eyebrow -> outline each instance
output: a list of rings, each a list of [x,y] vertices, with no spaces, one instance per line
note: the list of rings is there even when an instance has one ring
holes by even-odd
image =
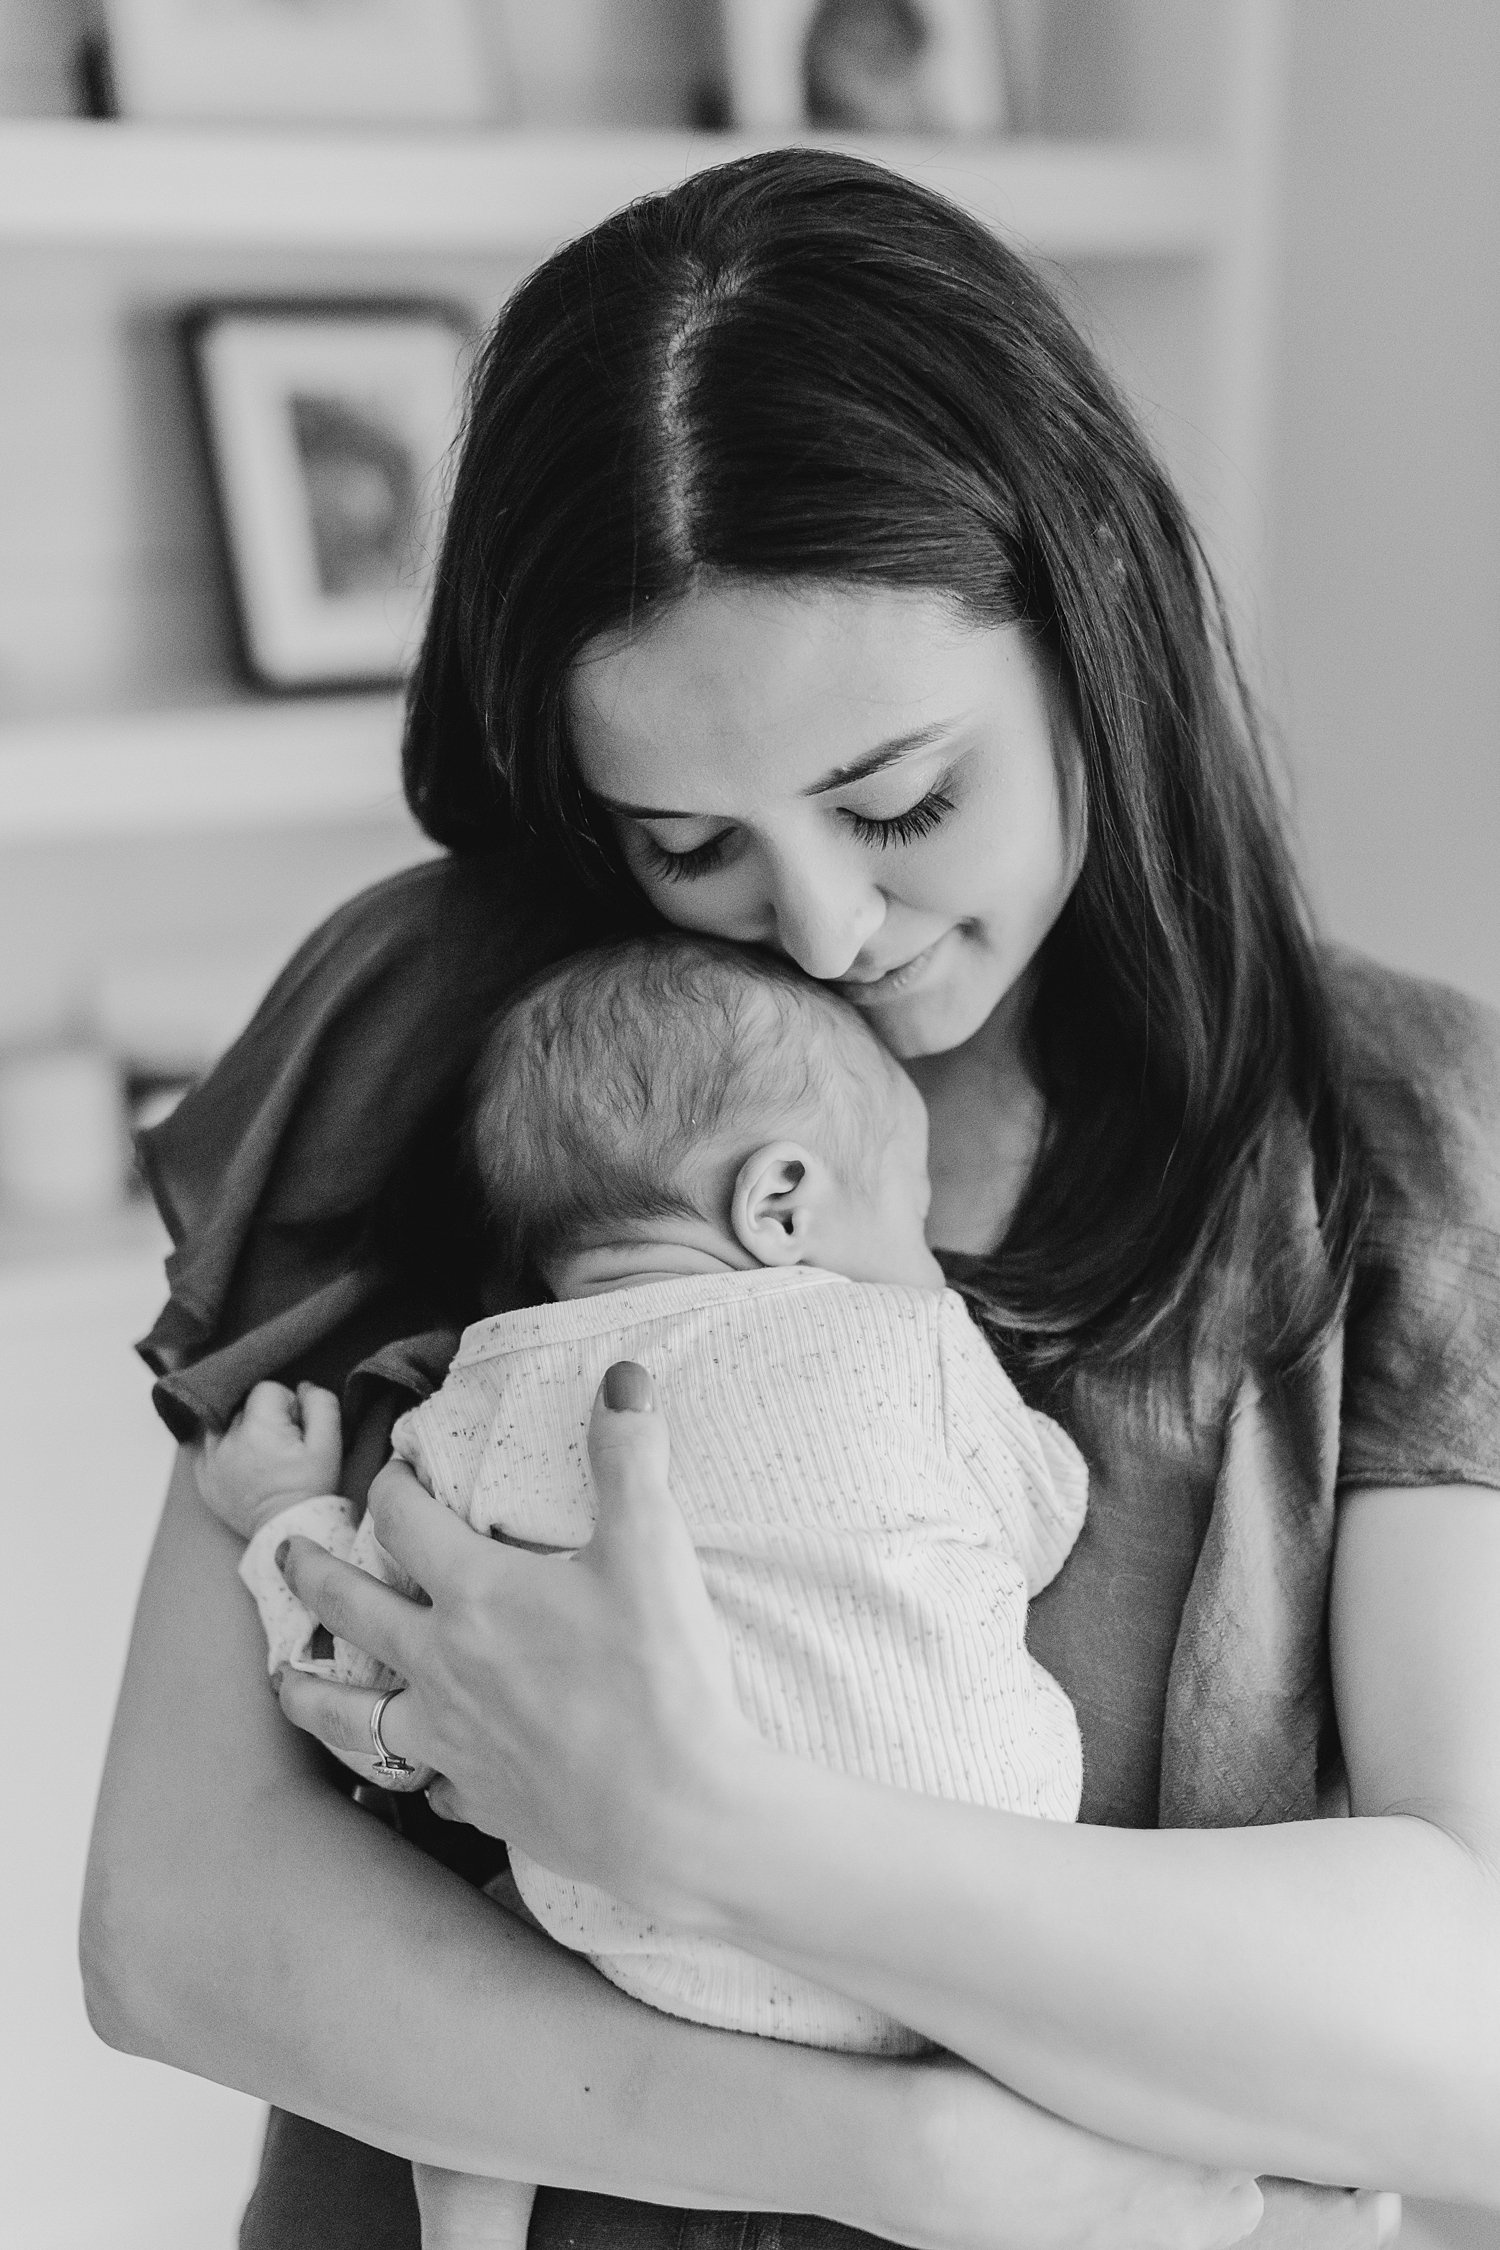
[[[941,722],[880,744],[858,759],[830,771],[800,794],[808,798],[818,797],[878,773],[917,750],[927,747],[951,731],[951,722]],[[639,805],[618,800],[600,791],[591,791],[596,802],[614,814],[635,819],[670,820],[706,819],[714,816],[705,813]]]

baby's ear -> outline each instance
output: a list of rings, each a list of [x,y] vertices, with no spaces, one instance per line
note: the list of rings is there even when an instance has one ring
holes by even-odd
[[[763,1266],[790,1266],[812,1261],[819,1220],[833,1185],[827,1166],[801,1143],[778,1140],[758,1147],[743,1163],[736,1177],[731,1202],[731,1227],[741,1246]]]

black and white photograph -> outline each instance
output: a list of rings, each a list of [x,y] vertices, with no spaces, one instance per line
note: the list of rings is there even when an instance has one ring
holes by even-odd
[[[999,15],[987,0],[723,0],[731,115],[737,124],[761,130],[801,126],[914,135],[994,133],[1007,123],[1006,84]]]
[[[102,59],[113,102],[124,118],[161,122],[315,122],[445,124],[476,123],[493,112],[492,65],[481,37],[473,0],[103,0]]]
[[[246,665],[253,679],[280,688],[399,681],[409,663],[425,606],[446,456],[456,429],[466,329],[459,314],[418,307],[244,307],[204,311],[190,318],[187,331],[222,518]]]
[[[1500,8],[1473,0],[1024,0],[0,0],[0,1338],[10,1826],[0,1864],[0,2250],[1500,2250],[1500,199]],[[470,115],[469,35],[517,98]]]

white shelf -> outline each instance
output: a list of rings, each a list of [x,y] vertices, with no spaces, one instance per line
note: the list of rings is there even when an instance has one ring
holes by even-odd
[[[172,128],[63,120],[25,120],[0,123],[0,245],[230,248],[393,253],[438,248],[457,253],[536,256],[634,197],[672,184],[698,168],[787,138],[681,132],[321,132]],[[865,137],[834,143],[898,167],[954,196],[990,224],[1047,254],[1131,256],[1201,254],[1221,243],[1231,202],[1223,169],[1209,153],[1153,144],[1014,140],[976,143]]]
[[[95,718],[0,724],[0,847],[65,840],[404,816],[399,777],[400,701],[381,695],[154,712]]]

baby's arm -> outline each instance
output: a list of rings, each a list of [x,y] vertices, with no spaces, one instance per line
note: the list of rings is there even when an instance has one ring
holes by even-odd
[[[339,1405],[333,1394],[305,1382],[294,1393],[278,1383],[257,1385],[223,1437],[206,1437],[196,1465],[200,1492],[211,1514],[248,1542],[238,1572],[256,1604],[267,1639],[269,1672],[290,1666],[354,1685],[383,1688],[400,1684],[387,1669],[353,1645],[334,1640],[292,1593],[275,1562],[278,1549],[296,1533],[385,1582],[413,1590],[379,1544],[368,1518],[356,1524],[353,1507],[335,1491],[343,1459]],[[373,1749],[369,1756],[339,1753],[344,1763],[363,1778],[376,1778]],[[433,1776],[423,1768],[398,1782],[402,1789],[422,1788]]]

